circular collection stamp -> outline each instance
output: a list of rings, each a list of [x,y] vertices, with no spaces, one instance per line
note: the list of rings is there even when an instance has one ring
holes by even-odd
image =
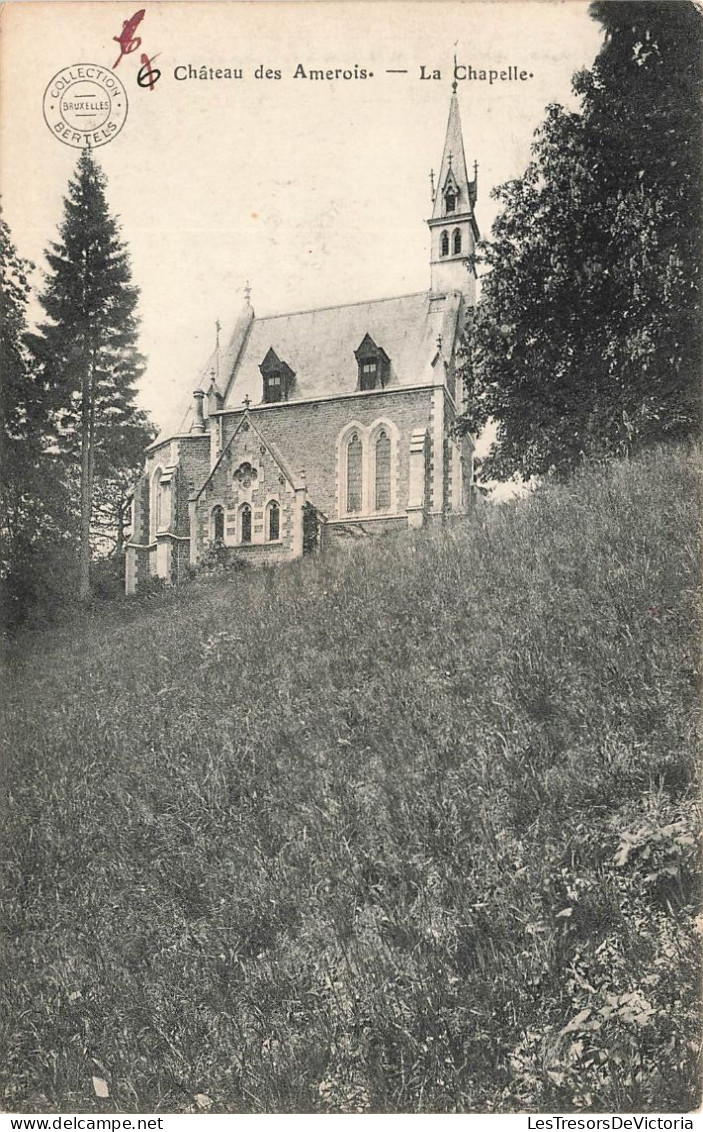
[[[98,147],[112,140],[121,131],[127,116],[128,104],[125,86],[112,70],[93,64],[75,64],[62,69],[52,78],[44,93],[43,110],[46,123],[52,134],[65,144],[77,148]]]

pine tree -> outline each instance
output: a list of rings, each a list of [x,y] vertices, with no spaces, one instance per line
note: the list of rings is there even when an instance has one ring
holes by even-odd
[[[109,491],[139,469],[145,445],[154,437],[144,413],[135,407],[136,384],[144,369],[144,360],[137,350],[137,289],[132,285],[129,258],[116,221],[110,214],[106,198],[106,180],[89,150],[82,151],[64,203],[64,218],[59,230],[60,240],[52,244],[46,257],[51,270],[40,300],[48,318],[30,342],[52,400],[53,439],[80,487],[80,569],[79,598],[90,596],[91,527],[96,516],[98,499],[103,503]]]
[[[582,100],[578,113],[553,105],[536,135],[531,162],[523,175],[495,191],[503,206],[483,254],[490,270],[483,283],[482,299],[466,341],[463,372],[472,406],[465,422],[474,431],[491,419],[497,423],[497,440],[481,471],[484,478],[567,473],[585,457],[624,454],[657,441],[686,437],[698,428],[699,410],[702,149],[700,127],[702,16],[693,4],[611,0],[591,5],[591,15],[603,25],[606,39],[592,69],[577,74],[573,87]]]

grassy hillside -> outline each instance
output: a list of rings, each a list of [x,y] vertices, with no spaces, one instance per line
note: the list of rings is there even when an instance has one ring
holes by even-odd
[[[479,509],[467,523],[352,545],[277,571],[249,572],[158,598],[104,608],[72,624],[29,635],[12,646],[4,756],[9,791],[6,818],[5,944],[0,1041],[5,1107],[12,1110],[253,1111],[688,1110],[698,1103],[695,890],[698,537],[697,458],[673,451],[581,476],[525,502]],[[106,1080],[110,1098],[95,1098],[91,1077]]]

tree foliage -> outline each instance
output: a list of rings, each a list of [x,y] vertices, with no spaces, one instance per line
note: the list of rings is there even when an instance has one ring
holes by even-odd
[[[26,343],[27,309],[31,291],[29,279],[33,265],[17,253],[7,224],[0,215],[0,575],[4,624],[13,625],[23,620],[41,585],[42,561],[60,555],[70,530],[70,512],[65,482],[61,467],[46,449],[45,437],[50,415],[50,406],[44,386],[37,378]]]
[[[140,467],[144,446],[154,437],[144,413],[135,406],[136,386],[145,364],[137,348],[137,289],[132,285],[128,253],[106,200],[106,180],[89,150],[82,152],[68,190],[58,239],[47,254],[50,271],[40,300],[48,319],[32,338],[32,348],[52,403],[52,439],[69,468],[80,495],[81,597],[89,593],[89,562],[96,521],[112,506],[116,528],[123,510],[127,486]]]
[[[552,104],[534,139],[532,158],[524,174],[494,191],[503,207],[481,252],[487,269],[481,300],[466,336],[462,369],[471,405],[463,424],[476,432],[492,419],[497,425],[497,438],[480,472],[483,479],[567,473],[584,458],[626,453],[660,440],[686,437],[696,428],[699,416],[701,176],[701,15],[691,3],[610,2],[591,4],[591,15],[602,24],[606,38],[591,70],[577,74],[572,84],[581,101],[577,113]]]

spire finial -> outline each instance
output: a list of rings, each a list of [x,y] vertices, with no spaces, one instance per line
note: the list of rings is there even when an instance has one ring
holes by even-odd
[[[435,198],[434,171],[435,170],[431,169],[429,174],[431,187],[431,199],[434,204]]]
[[[249,395],[247,394],[244,399],[244,405],[246,410],[248,411],[250,407],[251,401]]]
[[[247,279],[244,289],[245,300],[247,305],[251,305],[250,302],[251,293],[252,287]]]
[[[216,350],[219,350],[220,344],[220,339],[221,323],[218,317],[215,322],[216,334]]]
[[[455,96],[457,92],[457,80],[456,76],[457,66],[457,57],[455,52],[453,57],[454,61],[454,66],[452,87],[452,91]]]

